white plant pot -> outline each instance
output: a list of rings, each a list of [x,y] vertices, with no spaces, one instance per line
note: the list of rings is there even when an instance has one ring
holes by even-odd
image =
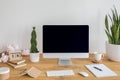
[[[30,61],[33,62],[39,62],[40,56],[40,54],[38,53],[30,53]]]
[[[106,53],[108,58],[113,61],[120,61],[120,45],[108,44],[110,43],[106,42]]]

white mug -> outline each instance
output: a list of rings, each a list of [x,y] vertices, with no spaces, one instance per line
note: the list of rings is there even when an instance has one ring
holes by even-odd
[[[104,56],[102,53],[94,52],[94,57],[95,61],[99,61],[98,62],[102,60]]]

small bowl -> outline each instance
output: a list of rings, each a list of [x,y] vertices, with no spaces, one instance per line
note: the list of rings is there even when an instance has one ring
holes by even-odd
[[[8,79],[10,75],[9,76],[10,70],[8,67],[0,67],[0,80],[4,80]]]

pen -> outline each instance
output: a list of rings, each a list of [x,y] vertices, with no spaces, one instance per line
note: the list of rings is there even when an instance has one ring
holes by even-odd
[[[97,70],[101,71],[103,70],[99,68],[94,66],[93,68],[97,69]]]

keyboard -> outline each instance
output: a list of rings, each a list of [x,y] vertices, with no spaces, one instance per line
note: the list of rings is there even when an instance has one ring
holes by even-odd
[[[54,70],[52,71],[48,71],[46,72],[48,77],[53,76],[65,76],[74,75],[74,74],[73,70]]]

